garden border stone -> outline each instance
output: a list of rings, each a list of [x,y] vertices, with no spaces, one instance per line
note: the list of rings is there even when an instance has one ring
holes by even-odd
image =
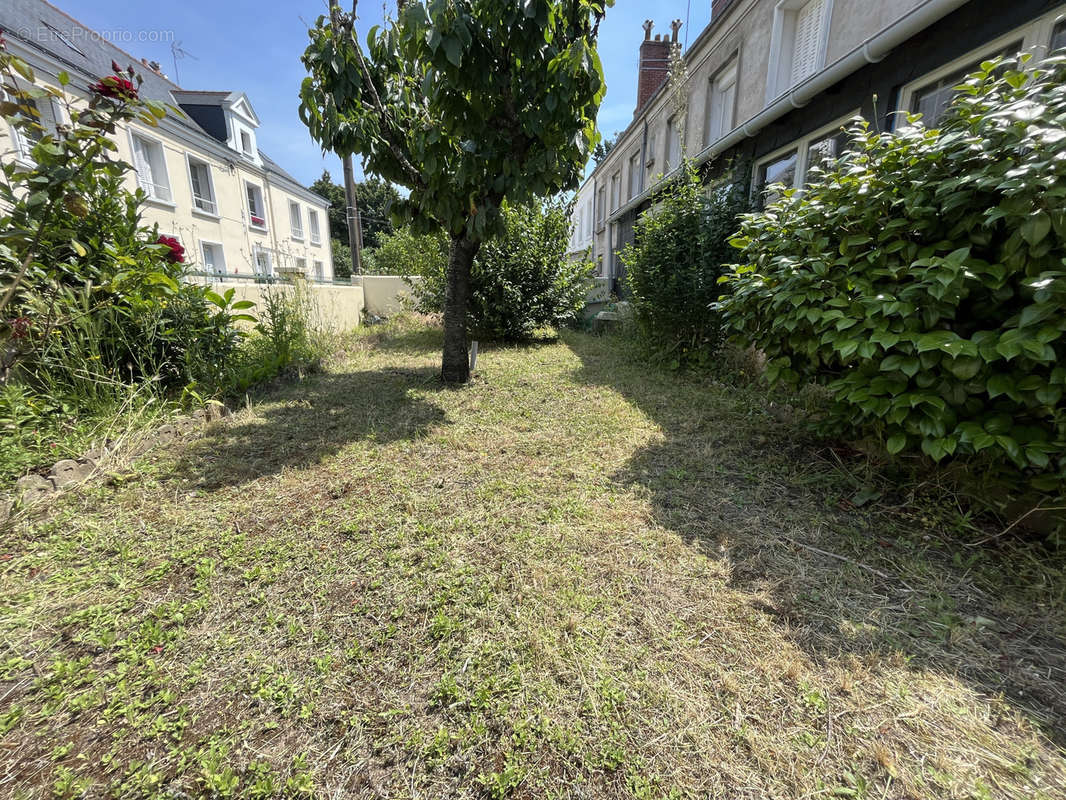
[[[145,437],[134,442],[118,440],[94,447],[77,459],[63,458],[54,464],[46,475],[30,473],[19,478],[14,485],[13,497],[0,497],[0,525],[18,509],[30,507],[50,498],[67,488],[82,484],[102,475],[105,467],[121,454],[134,461],[157,447],[203,431],[207,426],[230,416],[233,412],[224,405],[212,403],[187,415],[177,416],[150,432]]]

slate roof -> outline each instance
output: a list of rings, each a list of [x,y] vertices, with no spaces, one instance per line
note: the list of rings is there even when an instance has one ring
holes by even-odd
[[[173,92],[186,92],[178,84],[146,66],[137,58],[45,0],[1,0],[0,5],[0,24],[4,37],[37,50],[61,63],[70,72],[73,85],[83,89],[100,77],[112,74],[112,60],[124,68],[131,64],[143,80],[140,89],[141,97],[177,107]],[[167,117],[174,123],[215,143],[219,141],[187,116],[178,116],[172,113]],[[260,150],[259,154],[266,170],[309,192],[300,182]],[[204,91],[195,93],[203,96],[224,98],[230,95],[229,91]]]

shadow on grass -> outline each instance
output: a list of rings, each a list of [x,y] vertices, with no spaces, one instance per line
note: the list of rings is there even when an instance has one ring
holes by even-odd
[[[916,505],[877,500],[859,509],[851,503],[869,468],[860,457],[841,460],[827,444],[815,441],[782,409],[773,409],[762,388],[729,387],[705,378],[677,376],[619,357],[617,338],[569,334],[563,338],[583,363],[576,379],[618,391],[662,427],[662,440],[639,451],[614,479],[649,492],[656,523],[677,532],[712,558],[728,560],[733,584],[756,597],[752,603],[782,626],[790,637],[820,663],[852,653],[858,657],[904,654],[911,666],[959,676],[987,696],[1007,695],[1039,724],[1059,746],[1066,746],[1066,611],[1063,607],[1064,565],[1036,545],[1002,543],[996,549],[965,547],[950,528],[967,524],[963,514],[945,502]]]
[[[189,445],[176,466],[177,474],[207,489],[243,484],[291,468],[301,468],[316,464],[353,442],[362,440],[380,443],[415,438],[445,421],[445,414],[438,406],[412,394],[415,389],[441,389],[435,368],[394,368],[346,373],[315,373],[298,382],[276,384],[259,398],[262,407],[258,416],[211,429],[207,436]]]

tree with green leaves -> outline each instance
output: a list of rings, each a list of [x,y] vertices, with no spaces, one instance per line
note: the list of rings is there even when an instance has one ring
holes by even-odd
[[[398,2],[397,18],[368,32],[365,52],[355,32],[355,4],[351,16],[334,6],[329,17],[319,17],[302,60],[310,73],[302,85],[300,114],[315,140],[341,155],[360,153],[367,171],[410,190],[397,207],[419,233],[442,229],[451,237],[444,319],[443,380],[460,383],[469,380],[468,322],[471,264],[483,241],[501,232],[503,202],[520,203],[574,188],[596,141],[595,116],[606,89],[596,46],[599,24],[612,0],[432,0],[417,2]]]
[[[362,243],[367,249],[379,247],[382,235],[392,233],[395,229],[390,218],[392,207],[401,199],[398,191],[390,183],[369,175],[364,181],[356,183],[356,197],[362,224]],[[330,201],[328,213],[332,238],[348,241],[348,224],[346,216],[346,200],[343,186],[333,182],[329,171],[324,171],[321,177],[310,185],[310,190]]]

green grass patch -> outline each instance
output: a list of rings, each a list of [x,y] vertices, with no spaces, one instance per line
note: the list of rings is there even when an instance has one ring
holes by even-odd
[[[17,516],[3,532],[0,571],[0,786],[16,797],[89,796],[608,798],[800,797],[1057,798],[1066,793],[1066,614],[1062,563],[1031,544],[964,549],[955,542],[959,511],[930,501],[848,503],[860,465],[814,442],[758,389],[657,372],[620,354],[616,340],[568,333],[555,343],[483,350],[472,385],[448,389],[437,381],[439,330],[392,322],[352,337],[326,370],[269,389],[202,439],[159,452],[119,486],[85,486],[36,516]]]

